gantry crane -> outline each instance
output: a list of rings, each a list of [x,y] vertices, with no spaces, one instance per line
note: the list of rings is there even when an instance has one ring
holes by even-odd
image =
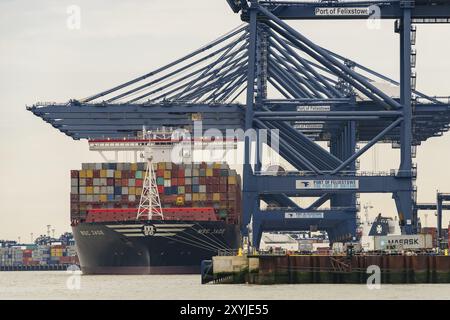
[[[191,128],[201,113],[202,133],[214,129],[223,133],[227,130],[277,130],[279,134],[279,153],[295,170],[269,175],[262,173],[262,159],[251,162],[251,153],[260,154],[264,141],[245,139],[243,174],[243,236],[248,235],[247,224],[252,223],[252,242],[257,248],[262,231],[310,230],[311,225],[328,232],[331,242],[352,240],[356,231],[356,218],[359,207],[357,199],[360,193],[391,193],[396,204],[402,233],[409,234],[417,232],[416,188],[415,183],[417,172],[413,159],[417,147],[427,139],[440,136],[450,128],[450,98],[430,96],[416,89],[414,66],[416,59],[414,47],[417,24],[450,22],[450,2],[441,0],[295,1],[249,1],[227,0],[233,11],[240,14],[243,25],[178,60],[119,85],[83,99],[73,99],[66,103],[37,103],[27,109],[73,139],[134,139],[144,124],[150,130],[163,126]],[[324,48],[289,25],[289,20],[319,20],[327,24],[330,20],[370,19],[375,13],[377,18],[395,20],[394,31],[399,34],[400,54],[400,71],[398,81],[385,76],[355,61]],[[400,167],[387,172],[360,171],[357,166],[357,159],[377,143],[389,143],[400,150]],[[302,208],[295,200],[297,198],[314,198],[311,205]],[[398,95],[385,91],[385,85],[397,89]],[[262,210],[261,202],[278,204]]]

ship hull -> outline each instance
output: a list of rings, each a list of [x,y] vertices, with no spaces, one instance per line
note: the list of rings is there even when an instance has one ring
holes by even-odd
[[[72,227],[82,271],[85,274],[199,274],[201,261],[209,259],[222,249],[237,249],[240,243],[240,234],[238,226],[220,221],[169,221],[154,220],[147,221],[105,222],[81,223]]]

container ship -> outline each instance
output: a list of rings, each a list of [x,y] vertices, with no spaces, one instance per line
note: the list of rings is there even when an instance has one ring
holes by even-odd
[[[187,274],[200,273],[201,261],[209,259],[221,250],[236,250],[241,243],[240,232],[241,185],[240,176],[225,163],[200,163],[176,164],[169,162],[153,163],[154,175],[163,216],[152,215],[151,219],[138,215],[142,192],[145,187],[146,169],[147,163],[85,163],[80,170],[71,170],[71,223],[81,268],[84,274]]]

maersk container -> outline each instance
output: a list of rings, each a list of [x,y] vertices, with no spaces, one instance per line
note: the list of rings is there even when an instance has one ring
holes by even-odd
[[[387,236],[374,236],[374,246],[375,250],[412,250],[429,249],[433,248],[433,242],[432,235],[428,234],[419,234],[415,235],[409,235]]]

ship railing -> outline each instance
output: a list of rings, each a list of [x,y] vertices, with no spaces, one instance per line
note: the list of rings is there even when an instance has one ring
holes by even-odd
[[[261,248],[258,252],[258,255],[269,256],[267,255],[274,256],[283,256],[287,254],[288,252],[288,250],[284,249],[275,249],[271,250],[269,249],[261,250]]]
[[[219,249],[218,252],[218,256],[237,256],[239,252],[239,249]]]

